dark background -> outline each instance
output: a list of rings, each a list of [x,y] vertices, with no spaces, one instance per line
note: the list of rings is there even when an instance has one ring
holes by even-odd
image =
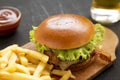
[[[16,32],[12,35],[4,37],[0,37],[0,49],[2,49],[12,44],[19,44],[21,46],[29,42],[29,32],[32,28],[32,25],[34,25],[36,26],[40,24],[42,20],[43,20],[49,16],[62,13],[73,13],[78,14],[84,16],[88,18],[95,23],[97,23],[96,22],[92,20],[90,16],[90,12],[91,0],[0,0],[0,6],[12,6],[18,8],[22,13],[22,20]],[[120,47],[119,49],[120,45],[119,43],[116,53],[117,59],[115,63],[111,67],[107,69],[95,78],[94,80],[120,80]],[[120,39],[120,21],[114,24],[104,25],[105,26],[113,30],[118,36]]]

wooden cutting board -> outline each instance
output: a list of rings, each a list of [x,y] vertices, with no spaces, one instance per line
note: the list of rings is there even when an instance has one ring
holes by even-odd
[[[73,73],[76,77],[76,79],[74,80],[90,80],[97,76],[99,74],[107,68],[112,65],[115,60],[116,60],[115,51],[119,41],[118,38],[114,32],[107,28],[104,30],[106,30],[105,33],[105,38],[103,42],[102,43],[103,47],[102,45],[102,49],[105,51],[105,55],[110,55],[111,57],[111,62],[107,63],[104,62],[99,59],[96,59],[95,62],[94,62],[90,65],[88,65],[90,66],[86,68],[78,71],[77,72],[73,72]],[[23,47],[28,49],[35,50],[36,50],[34,44],[30,42],[30,43],[25,44]]]

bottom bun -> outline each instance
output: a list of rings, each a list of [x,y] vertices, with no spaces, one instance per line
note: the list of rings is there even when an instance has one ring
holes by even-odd
[[[66,69],[68,69],[74,72],[75,71],[79,71],[79,70],[87,68],[88,66],[96,60],[97,55],[93,53],[93,55],[91,57],[86,60],[82,62],[79,62],[75,64],[73,64]]]

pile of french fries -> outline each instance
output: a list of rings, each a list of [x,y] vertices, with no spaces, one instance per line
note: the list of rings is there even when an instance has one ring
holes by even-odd
[[[74,80],[75,76],[73,76],[70,70],[66,71],[61,70],[57,70],[53,69],[53,65],[51,65],[47,63],[49,59],[49,57],[44,54],[31,50],[22,48],[17,45],[12,45],[2,50],[0,50],[0,80],[56,80],[56,79],[51,77],[51,74],[58,75],[56,76],[61,76],[60,80],[69,80],[67,79],[72,78],[73,78]]]

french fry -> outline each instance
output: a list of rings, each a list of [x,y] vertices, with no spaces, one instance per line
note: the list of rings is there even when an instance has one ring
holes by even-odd
[[[1,58],[5,60],[7,63],[11,55],[12,51],[10,50],[4,54]]]
[[[47,64],[46,65],[46,66],[41,75],[50,75],[50,73],[53,67],[53,65]]]
[[[31,50],[25,49],[18,47],[13,50],[16,51],[20,53],[23,52],[36,59],[41,61],[45,63],[48,61],[49,57],[44,54]]]
[[[14,49],[15,48],[19,46],[15,44],[10,46],[9,46],[6,48],[2,50],[0,50],[0,56],[2,56],[7,52],[10,50]]]
[[[38,66],[36,64],[28,63],[27,67],[31,67],[36,68]]]
[[[14,73],[12,73],[13,78],[11,79],[14,80],[43,80],[39,77],[37,77],[25,74],[16,72]]]
[[[11,77],[10,73],[6,71],[0,71],[0,80],[4,80],[2,79],[8,80],[12,80]]]
[[[16,70],[16,63],[15,63],[17,59],[17,55],[14,53],[13,52],[8,62],[8,65],[5,69],[6,71],[11,72],[15,72]]]
[[[6,68],[5,67],[7,64],[6,60],[5,60],[1,58],[0,59],[0,69]]]
[[[27,67],[31,75],[33,75],[33,74],[36,69],[37,65],[36,64],[28,63]]]
[[[0,68],[5,68],[7,66],[9,58],[10,58],[12,51],[10,49],[7,53],[6,51],[6,55],[5,53],[1,58],[0,56]]]
[[[0,72],[0,77],[4,79],[11,80],[43,80],[40,78],[29,75],[17,72],[12,73],[6,72]]]
[[[71,75],[71,71],[69,70],[62,76],[63,77],[59,79],[62,80],[68,80],[69,79]]]
[[[16,71],[16,67],[15,63],[13,63],[4,69],[7,71],[10,72],[15,72]]]
[[[25,56],[27,54],[23,52],[17,53],[16,51],[16,55],[17,54],[20,56]]]
[[[41,79],[44,80],[52,80],[50,76],[42,76]]]
[[[24,56],[20,56],[19,54],[19,59],[21,64],[25,66],[29,65],[28,64],[28,59]]]
[[[47,63],[47,62],[49,58],[49,57],[44,54],[33,51],[29,51],[27,54],[32,57],[41,61],[45,63]]]
[[[40,61],[31,57],[32,56],[26,55],[26,57],[29,61],[30,62],[34,64],[38,64]]]
[[[32,76],[35,70],[35,68],[33,67],[27,67],[27,68],[29,71]]]
[[[17,55],[14,53],[13,52],[8,62],[9,62],[8,66],[9,65],[16,62],[17,58]]]
[[[46,65],[46,63],[40,62],[37,67],[34,73],[33,72],[33,76],[39,77],[41,74],[41,73],[44,69]]]
[[[42,71],[41,76],[43,76],[50,75],[50,71],[49,71],[45,69],[45,70]]]
[[[65,75],[67,71],[59,70],[54,69],[54,71],[53,69],[51,73],[55,75],[61,76]],[[72,74],[69,76],[74,79],[75,79],[75,76]]]
[[[0,58],[2,55],[1,56],[2,52],[0,51]]]
[[[30,74],[30,73],[27,67],[24,66],[19,64],[16,64],[16,71],[17,71],[28,74],[29,76]]]

